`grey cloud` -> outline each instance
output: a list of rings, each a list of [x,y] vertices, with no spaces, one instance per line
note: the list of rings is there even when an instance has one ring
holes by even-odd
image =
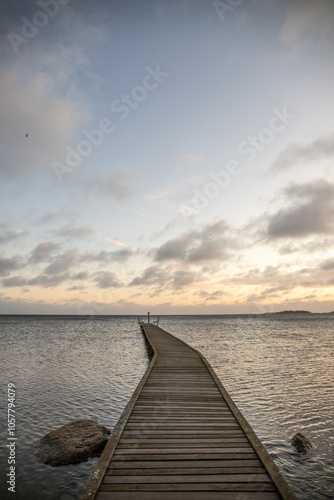
[[[72,286],[66,289],[69,291],[80,291],[78,290],[82,291],[87,289],[83,286],[79,285],[76,285]]]
[[[191,231],[178,238],[170,240],[160,246],[156,251],[155,256],[155,260],[159,262],[167,260],[179,260],[190,263],[205,261],[220,260],[226,260],[230,254],[231,250],[239,246],[237,241],[228,234],[228,227],[225,221],[221,220],[220,222],[205,226],[201,231]]]
[[[75,239],[79,239],[81,240],[90,236],[94,234],[95,232],[94,230],[84,227],[74,227],[70,224],[67,224],[57,231],[57,235],[62,237]]]
[[[71,279],[78,280],[84,280],[88,278],[89,276],[87,272],[81,271],[83,272],[80,272],[72,276],[71,275]]]
[[[4,287],[9,287],[24,286],[28,284],[28,282],[25,278],[18,276],[14,276],[6,279],[1,280]]]
[[[54,275],[66,272],[70,270],[72,266],[77,262],[78,256],[74,251],[69,250],[55,257],[52,261],[46,268],[44,272],[46,274],[50,274]]]
[[[59,249],[59,245],[53,242],[49,241],[41,243],[40,244],[36,246],[31,255],[30,260],[31,263],[39,263],[47,260]]]
[[[296,56],[300,53],[317,45],[322,48],[326,47],[330,48],[332,46],[333,38],[334,10],[334,6],[332,0],[323,0],[316,2],[312,0],[295,0],[292,2],[288,2],[288,6],[285,21],[282,27],[280,35],[283,43],[291,49],[291,55]]]
[[[66,280],[71,281],[71,280],[82,281],[89,277],[88,273],[84,272],[80,272],[73,275],[63,274],[42,274],[35,277],[36,278],[29,279],[19,276],[14,276],[2,280],[3,287],[31,286],[38,286],[46,288],[53,287],[58,285],[66,281]],[[74,286],[70,290],[79,289],[82,287]]]
[[[11,272],[21,268],[25,266],[25,262],[22,256],[18,255],[16,255],[10,258],[0,258],[0,276],[5,276],[11,273]]]
[[[165,281],[160,281],[164,279],[164,273],[160,266],[158,265],[152,265],[146,269],[140,277],[136,277],[131,281],[130,286],[150,284],[155,284],[160,282],[164,282]]]
[[[305,265],[301,262],[298,269],[298,261],[293,262],[289,267],[280,262],[276,267],[272,266],[268,266],[263,269],[256,268],[252,269],[246,273],[233,277],[228,281],[233,285],[239,284],[246,285],[255,285],[260,288],[260,292],[249,295],[248,300],[265,299],[275,296],[279,296],[283,297],[285,293],[287,293],[296,288],[313,288],[326,287],[328,284],[328,270],[334,269],[334,262],[332,259],[331,264],[329,261],[320,266],[317,261],[312,261]]]
[[[155,260],[160,261],[172,259],[177,259],[184,260],[186,259],[187,243],[185,236],[184,238],[179,238],[170,240],[160,246],[156,253]]]
[[[94,262],[109,263],[114,261],[118,262],[122,262],[126,261],[129,257],[133,255],[133,253],[129,248],[125,248],[117,251],[102,251],[98,253],[89,253],[82,256],[80,260],[84,262]]]
[[[40,217],[36,222],[42,225],[47,224],[48,226],[51,224],[55,223],[59,223],[60,220],[64,220],[68,222],[70,220],[74,222],[74,221],[78,216],[77,212],[66,210],[59,210],[61,211],[53,212],[49,212]]]
[[[68,277],[66,274],[50,275],[42,274],[30,280],[29,280],[27,284],[35,286],[39,286],[47,288],[56,286],[62,283],[68,279]]]
[[[317,234],[332,234],[334,230],[334,185],[322,180],[318,180],[311,184],[293,185],[285,190],[285,197],[289,201],[290,206],[282,208],[275,214],[268,217],[267,227],[265,231],[267,236],[274,239],[283,238],[291,238],[295,237],[300,238]]]
[[[104,197],[112,197],[119,200],[123,200],[131,196],[134,190],[134,187],[131,182],[131,179],[133,175],[129,168],[121,168],[105,176],[95,176],[89,179],[86,184],[86,191],[89,193]]]
[[[180,270],[176,270],[173,276],[173,279],[171,284],[172,288],[179,289],[194,282],[195,280],[195,276],[194,272],[191,271],[186,269],[182,269]]]
[[[130,284],[130,286],[138,286],[142,285],[151,286],[156,286],[157,289],[168,288],[176,290],[180,289],[189,284],[194,283],[197,279],[197,274],[193,271],[179,267],[169,266],[162,268],[161,265],[153,265],[144,270],[141,276],[135,277]]]
[[[95,278],[94,280],[98,287],[103,289],[119,287],[121,285],[120,284],[115,273],[109,272],[98,272],[100,273],[95,273]]]
[[[2,232],[4,233],[0,234],[0,244],[5,244],[19,239],[27,235],[28,233],[25,231],[21,231],[9,230],[11,231]]]
[[[197,295],[202,298],[206,301],[216,300],[221,298],[221,296],[226,295],[226,292],[222,291],[223,290],[212,292],[208,292],[204,290],[202,290],[195,295]]]
[[[332,259],[325,261],[321,266],[321,270],[330,270],[334,269],[334,259]]]
[[[309,144],[291,144],[283,151],[279,155],[272,165],[270,171],[276,172],[287,169],[301,163],[319,160],[333,156],[334,156],[334,137],[321,137]]]
[[[311,254],[319,252],[323,252],[327,250],[331,250],[334,246],[334,238],[330,237],[325,237],[321,238],[317,237],[307,241],[302,241],[300,240],[295,243],[293,240],[288,240],[280,247],[278,247],[278,252],[283,255],[286,255],[302,251],[305,255],[307,253]]]
[[[229,234],[229,228],[225,221],[221,220],[213,224],[207,225],[199,230],[193,230],[186,233],[177,238],[171,239],[166,242],[154,251],[153,256],[155,263],[145,269],[141,276],[137,276],[131,281],[130,286],[137,286],[144,285],[160,287],[168,288],[176,290],[193,283],[203,278],[204,269],[201,270],[202,275],[200,278],[198,269],[194,270],[189,268],[189,264],[196,264],[218,262],[225,260],[230,257],[233,250],[240,247],[240,243]],[[163,261],[168,263],[164,268],[162,265]]]

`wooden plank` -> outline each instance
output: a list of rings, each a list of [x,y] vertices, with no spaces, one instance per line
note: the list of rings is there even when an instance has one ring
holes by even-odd
[[[179,444],[186,443],[184,444],[197,443],[205,443],[230,442],[232,441],[236,443],[248,443],[248,439],[246,437],[230,438],[222,437],[220,436],[216,438],[208,438],[200,436],[195,438],[192,437],[179,439],[175,439],[168,436],[169,437],[161,438],[142,439],[138,438],[126,438],[122,437],[119,441],[119,445],[122,444],[126,444],[128,445],[141,443],[139,444],[156,444],[154,443],[160,444],[164,443],[173,444]]]
[[[208,411],[202,410],[191,410],[185,411],[184,409],[180,410],[174,409],[175,410],[160,409],[154,412],[150,409],[151,410],[137,410],[134,412],[132,412],[131,418],[135,417],[154,418],[162,416],[163,417],[169,417],[173,416],[178,417],[187,417],[187,415],[190,417],[209,417],[207,418],[216,417],[229,417],[230,413],[226,410],[217,411],[215,410]]]
[[[177,409],[181,411],[190,410],[208,410],[222,411],[228,409],[227,405],[222,404],[224,403],[219,402],[219,404],[207,402],[204,406],[203,402],[194,402],[196,401],[188,402],[181,401],[179,402],[169,401],[163,404],[154,400],[152,401],[144,401],[140,400],[136,406],[136,410],[146,410],[151,409],[152,411],[161,410],[170,410]]]
[[[237,421],[234,415],[226,413],[225,415],[218,414],[216,415],[175,415],[175,413],[170,415],[161,414],[157,414],[153,417],[150,415],[135,415],[132,413],[130,419],[129,417],[129,422],[146,422],[149,420],[169,421],[174,420],[183,422],[184,420],[192,422],[205,421],[207,420],[215,422],[217,420],[233,420],[233,422],[237,422]]]
[[[240,442],[230,441],[226,442],[217,440],[212,443],[208,443],[204,442],[200,443],[199,442],[193,443],[188,443],[184,441],[179,443],[171,443],[164,441],[156,443],[143,443],[137,442],[135,445],[135,449],[140,450],[146,449],[149,445],[150,450],[154,450],[159,449],[162,447],[166,449],[167,448],[172,450],[177,449],[181,449],[187,452],[187,449],[199,448],[203,448],[207,449],[209,445],[221,448],[235,448],[238,446],[244,446],[248,444],[244,442]],[[135,444],[128,444],[118,443],[118,449],[123,451],[124,450],[133,449]],[[252,447],[249,448],[252,449]]]
[[[160,422],[152,422],[132,423],[134,422],[128,424],[128,432],[132,431],[136,433],[140,436],[144,434],[146,429],[157,430],[155,431],[176,432],[181,433],[184,431],[191,432],[195,434],[212,430],[214,432],[221,432],[224,430],[238,430],[238,426],[235,422],[227,421],[223,422],[221,421],[215,422],[212,424],[208,423],[205,426],[205,422],[188,422],[188,426],[186,422],[169,422],[168,424],[164,422]]]
[[[210,453],[212,454],[198,452],[197,454],[192,451],[188,453],[180,452],[182,453],[171,453],[163,455],[158,453],[153,452],[148,454],[128,454],[124,453],[120,454],[114,454],[113,461],[120,460],[118,461],[135,460],[161,460],[162,458],[167,461],[168,460],[197,460],[206,459],[215,460],[238,459],[244,459],[259,458],[255,452],[243,453],[234,453],[230,452],[220,453]]]
[[[232,491],[245,492],[249,493],[254,491],[261,492],[267,491],[274,492],[275,488],[273,484],[263,483],[213,483],[192,483],[163,483],[162,484],[156,483],[127,483],[121,484],[105,483],[101,484],[100,490],[103,491],[155,491],[153,492],[162,491],[172,491],[176,492],[191,491],[195,492],[202,491],[208,492],[209,491],[226,491],[230,492]]]
[[[187,430],[181,429],[176,430],[168,429],[168,431],[165,429],[147,429],[139,435],[137,430],[133,430],[127,429],[123,436],[151,437],[162,436],[167,434],[172,437],[181,436],[195,436],[199,434],[191,430]],[[214,429],[212,430],[204,429],[201,433],[202,436],[216,436],[218,437],[222,435],[221,430]],[[245,435],[241,430],[237,428],[231,429],[224,429],[224,436],[241,435]]]
[[[182,500],[281,500],[281,496],[274,492],[252,492],[251,496],[247,494],[243,498],[239,492],[208,491],[196,493],[196,499],[194,496],[194,492],[182,491]],[[171,492],[144,492],[142,493],[138,491],[134,492],[107,492],[101,491],[96,495],[96,500],[176,500],[175,492],[169,491]]]
[[[140,483],[145,484],[166,484],[171,483],[175,484],[184,483],[192,484],[201,483],[231,483],[235,484],[248,483],[272,483],[269,475],[265,473],[246,474],[237,474],[235,473],[231,474],[225,473],[227,474],[214,474],[206,475],[208,474],[182,475],[147,475],[143,476],[139,475],[104,475],[103,483],[123,484],[128,483],[136,484]]]
[[[153,439],[177,440],[190,439],[197,439],[198,433],[190,431],[182,431],[184,432],[177,431],[173,432],[169,431],[160,431],[144,433],[140,435],[136,432],[128,431],[122,435],[122,439],[135,439],[137,443],[142,441],[140,440],[145,440],[149,442]],[[205,431],[201,436],[201,440],[210,439],[222,439],[222,434],[224,439],[229,440],[235,440],[235,438],[244,438],[244,434],[240,433],[239,429],[233,429],[231,430],[224,430],[223,435],[221,432],[215,431]],[[246,443],[249,443],[248,438]]]
[[[167,462],[164,460],[159,460],[153,461],[149,460],[145,461],[128,461],[124,462],[112,461],[109,465],[109,469],[115,470],[125,468],[149,468],[154,469],[170,467],[187,469],[188,468],[197,467],[203,469],[205,466],[206,470],[213,468],[225,468],[227,469],[231,467],[237,468],[244,467],[259,467],[262,465],[259,459],[255,458],[256,459],[232,460],[209,460],[211,459],[203,460],[170,460]]]
[[[150,468],[137,468],[107,469],[105,476],[110,475],[138,475],[142,476],[151,475],[201,475],[205,470],[205,475],[216,474],[251,474],[266,473],[265,467],[261,466],[259,467],[212,467],[207,469],[202,467],[182,468],[156,468],[158,469]]]
[[[131,454],[149,454],[153,452],[155,454],[183,453],[185,448],[180,448],[172,451],[168,448],[160,448],[157,450],[151,448],[131,449],[121,449],[117,448],[114,453],[114,457],[120,454],[126,455]],[[204,450],[201,448],[193,448],[190,453],[204,453],[208,454],[231,453],[254,453],[252,446],[245,447],[225,448],[208,448],[208,447]]]

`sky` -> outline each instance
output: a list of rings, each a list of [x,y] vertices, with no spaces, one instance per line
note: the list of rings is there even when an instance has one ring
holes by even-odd
[[[115,0],[14,0],[0,3],[0,99],[1,103],[0,164],[0,314],[147,314],[209,314],[260,313],[294,309],[324,312],[334,311],[334,148],[333,103],[334,3],[330,0],[213,0],[146,0],[142,2]]]

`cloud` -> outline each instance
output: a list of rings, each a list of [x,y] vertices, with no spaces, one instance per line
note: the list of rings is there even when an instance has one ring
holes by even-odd
[[[25,278],[21,276],[14,276],[1,280],[4,287],[34,286],[39,286],[45,288],[57,286],[66,281],[83,281],[89,278],[89,274],[83,271],[76,274],[72,275],[61,273],[63,274],[41,274],[33,278],[29,279]],[[70,289],[80,289],[83,287],[74,286]]]
[[[257,268],[253,268],[246,272],[234,276],[227,282],[233,286],[241,285],[245,285],[251,289],[256,291],[248,295],[247,301],[266,300],[272,299],[278,297],[283,297],[294,290],[301,288],[318,288],[322,286],[326,286],[326,278],[319,273],[318,265],[300,266],[295,261],[294,265],[285,265],[281,262],[276,266],[268,265],[263,269]]]
[[[89,237],[95,233],[95,231],[89,228],[85,227],[75,227],[74,228],[72,224],[67,224],[58,230],[56,234],[67,239],[71,238],[72,239],[77,239],[81,240],[85,238]]]
[[[58,286],[59,285],[67,280],[68,280],[69,276],[66,274],[54,274],[56,275],[41,274],[34,278],[27,281],[28,286],[29,285],[45,287],[45,288]]]
[[[7,278],[2,280],[2,285],[5,287],[11,287],[24,286],[28,284],[28,281],[24,278],[20,276],[12,276],[14,277]]]
[[[172,288],[177,289],[181,289],[185,286],[192,284],[197,279],[197,275],[192,271],[188,269],[180,269],[175,271],[172,280],[171,284]]]
[[[226,292],[219,290],[220,291],[210,292],[203,290],[202,290],[196,294],[198,296],[206,302],[206,303],[209,302],[220,300],[222,296],[226,295]]]
[[[83,280],[88,279],[89,275],[87,272],[83,271],[80,272],[76,274],[71,276],[71,279],[76,280]]]
[[[1,233],[0,234],[0,244],[6,244],[13,241],[17,240],[29,234],[28,233],[28,232],[14,229]]]
[[[38,244],[32,252],[30,259],[31,264],[32,263],[39,263],[47,260],[59,249],[59,245],[51,241],[49,241]]]
[[[150,285],[160,283],[164,283],[165,275],[165,273],[161,266],[157,265],[152,265],[147,268],[140,277],[136,277],[131,281],[130,286],[144,285],[148,284]]]
[[[270,239],[285,238],[301,238],[312,235],[321,234],[333,234],[334,228],[334,185],[323,180],[317,180],[310,184],[292,185],[285,190],[284,195],[284,208],[279,209],[276,213],[267,218],[266,236]],[[289,202],[290,206],[286,206]]]
[[[11,272],[24,267],[25,266],[25,262],[22,256],[18,255],[15,255],[9,258],[0,258],[0,276],[5,276],[11,273]]]
[[[98,253],[87,253],[83,255],[80,259],[80,261],[85,262],[97,262],[104,263],[119,262],[123,262],[129,259],[133,255],[133,251],[128,248],[124,248],[117,251],[111,251],[109,252],[105,251],[101,251]]]
[[[100,175],[97,175],[90,178],[85,182],[86,193],[96,195],[100,197],[114,198],[120,201],[122,201],[128,198],[133,194],[135,189],[132,180],[133,174],[129,168],[124,167],[119,169],[104,176]]]
[[[179,238],[170,240],[165,243],[158,248],[155,256],[155,260],[159,261],[175,259],[180,260],[186,260],[186,256],[187,248],[188,244],[187,237]]]
[[[68,250],[61,254],[54,257],[50,264],[46,268],[44,272],[45,274],[58,275],[62,273],[68,272],[76,263],[78,259],[78,256],[76,252],[72,250]]]
[[[98,287],[103,289],[119,287],[121,285],[120,284],[117,277],[115,273],[109,272],[97,272],[99,273],[95,273],[95,278],[94,280]]]
[[[325,252],[334,248],[334,238],[327,237],[321,238],[317,237],[312,239],[308,241],[303,241],[302,249],[304,254],[312,254],[320,252]],[[294,242],[294,240],[289,240],[284,242],[282,246],[278,248],[278,252],[283,255],[288,255],[293,253],[300,252],[301,249],[299,241]]]
[[[167,288],[176,290],[181,289],[185,286],[192,284],[198,280],[198,273],[190,269],[178,266],[170,265],[163,267],[159,264],[158,266],[154,264],[145,269],[141,276],[135,277],[128,286],[157,286],[157,292]]]
[[[228,259],[231,254],[231,250],[238,246],[237,240],[231,237],[228,233],[228,227],[224,220],[205,226],[201,231],[191,231],[178,238],[172,239],[161,245],[155,252],[155,260],[159,262],[169,260],[177,260],[189,263],[194,263],[204,261],[220,261]]]
[[[316,44],[324,48],[329,48],[333,39],[334,15],[334,3],[330,0],[319,0],[315,2],[312,0],[294,0],[288,3],[286,18],[281,30],[280,36],[283,43],[291,49],[291,54],[295,56],[308,49]]]
[[[273,172],[277,172],[288,169],[289,167],[293,167],[301,163],[307,163],[328,158],[334,156],[334,136],[329,136],[327,137],[320,137],[311,143],[309,144],[291,144],[282,152],[273,163],[270,169]]]
[[[326,271],[334,269],[334,259],[328,259],[330,260],[326,260],[321,266],[321,270],[326,270]]]

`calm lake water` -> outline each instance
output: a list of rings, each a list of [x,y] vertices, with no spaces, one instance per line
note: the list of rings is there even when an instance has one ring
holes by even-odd
[[[1,399],[0,404],[1,445],[0,452],[0,499],[76,500],[97,459],[73,466],[52,467],[38,463],[34,456],[34,444],[46,433],[72,420],[84,418],[93,419],[112,429],[149,363],[144,341],[135,316],[109,316],[90,318],[71,316],[0,316]],[[227,316],[161,316],[160,326],[201,351],[212,365],[220,379],[271,455],[301,500],[334,499],[334,402],[333,385],[334,363],[334,314],[283,314],[264,316],[237,315]],[[16,494],[9,493],[6,476],[8,472],[7,394],[8,382],[16,385]],[[290,439],[297,432],[301,432],[311,440],[314,446],[309,454],[302,456],[290,445]]]

